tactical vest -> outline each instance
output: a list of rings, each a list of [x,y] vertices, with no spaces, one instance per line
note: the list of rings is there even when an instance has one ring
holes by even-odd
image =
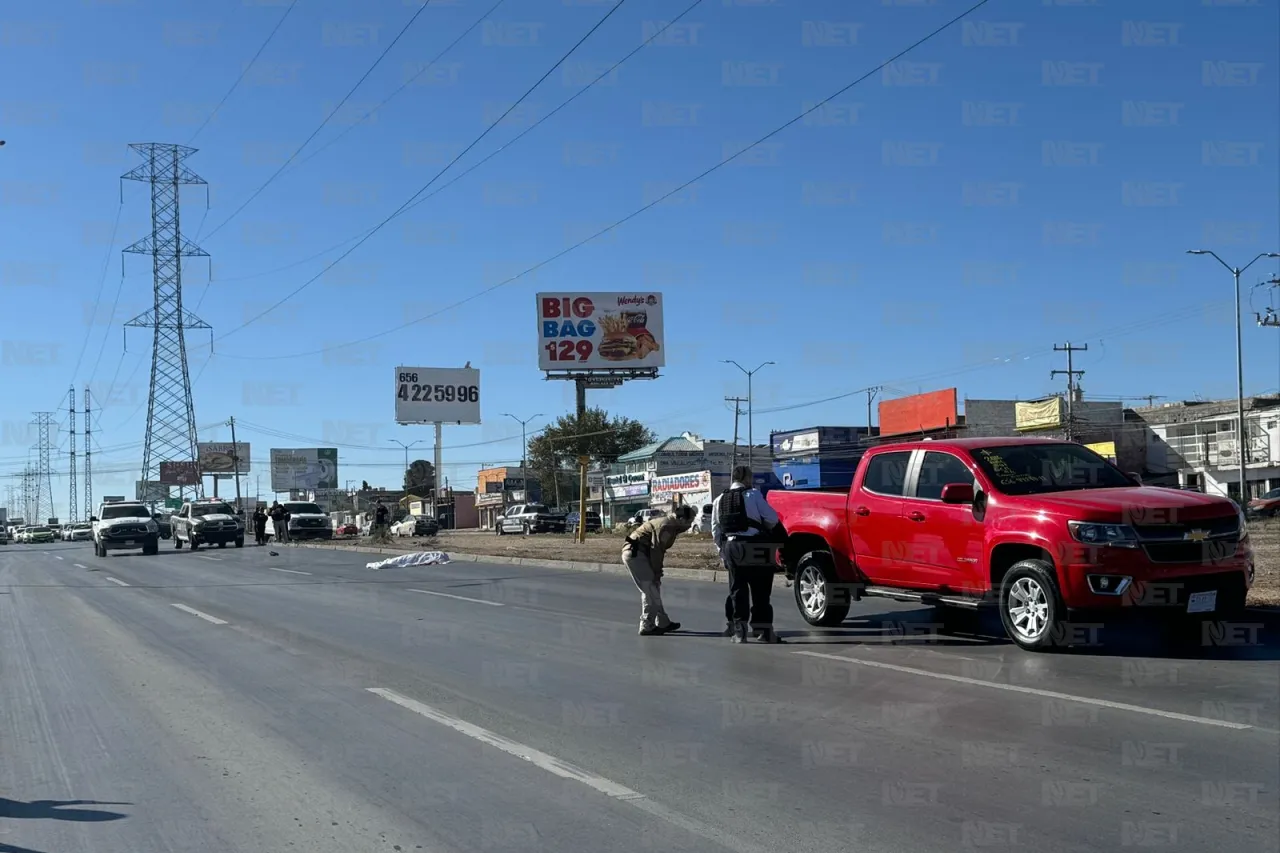
[[[719,508],[719,525],[725,534],[742,534],[754,525],[747,512],[745,502],[746,489],[730,489],[723,493]]]

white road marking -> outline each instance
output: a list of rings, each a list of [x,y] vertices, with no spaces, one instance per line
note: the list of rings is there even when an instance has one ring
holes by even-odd
[[[108,575],[104,577],[108,581],[123,587],[127,587],[131,585]]]
[[[442,597],[479,604],[491,606],[505,606],[500,602],[496,602],[432,591],[417,589],[410,589],[407,591],[418,593]]]
[[[578,782],[606,796],[621,801],[726,848],[741,853],[766,853],[765,848],[736,838],[712,826],[674,811],[652,800],[645,795],[538,750],[509,739],[385,688],[365,688],[369,692],[453,730],[527,762],[556,776]]]
[[[229,624],[224,620],[222,620],[180,603],[172,603],[171,606],[209,622],[214,624],[221,625]]]
[[[279,572],[310,576],[313,573],[302,571],[285,569],[272,567],[268,567],[268,570]]]
[[[1251,725],[1209,718],[1100,699],[1080,696],[1018,685],[1007,684],[886,663],[851,658],[839,655],[797,650],[795,654],[928,677],[965,684],[1071,702],[1194,723],[1237,730],[1254,729]]]
[[[54,555],[56,560],[64,560],[64,557],[56,555]]]
[[[195,554],[196,558],[208,560],[213,561],[220,561],[223,559],[217,557],[202,555],[196,555]]]
[[[77,563],[72,565],[74,566],[74,567],[82,569],[86,569],[87,567],[86,566],[82,564]]]

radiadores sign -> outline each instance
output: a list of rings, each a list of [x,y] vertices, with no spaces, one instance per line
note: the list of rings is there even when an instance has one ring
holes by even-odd
[[[657,368],[665,365],[662,305],[662,294],[652,292],[563,292],[537,294],[539,341],[539,368],[543,370],[614,370],[630,368]]]

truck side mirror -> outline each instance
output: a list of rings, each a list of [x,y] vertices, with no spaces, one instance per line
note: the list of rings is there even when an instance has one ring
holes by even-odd
[[[973,485],[968,483],[951,483],[943,486],[941,495],[941,499],[944,503],[953,504],[973,504],[975,497]]]
[[[92,524],[92,522],[97,522],[99,519],[95,516],[91,516],[89,520]]]
[[[1143,485],[1141,477],[1138,473],[1132,472],[1125,472],[1126,477],[1135,485],[1139,486]]]

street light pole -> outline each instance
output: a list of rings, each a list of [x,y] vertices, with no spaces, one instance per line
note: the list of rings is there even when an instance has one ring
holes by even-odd
[[[766,361],[753,370],[749,371],[733,360],[724,360],[723,363],[731,364],[736,367],[747,376],[748,386],[748,467],[752,468],[754,476],[753,457],[754,448],[753,435],[753,412],[752,379],[755,373],[767,366],[776,364],[771,361]],[[752,484],[744,484],[749,486]]]
[[[1240,276],[1257,261],[1263,258],[1280,258],[1280,253],[1272,252],[1261,253],[1243,267],[1233,267],[1211,250],[1188,250],[1186,254],[1211,256],[1232,273],[1234,278],[1237,382],[1237,435],[1239,459],[1239,504],[1241,508],[1245,507],[1248,500],[1246,467],[1247,463],[1248,441],[1244,411],[1243,363],[1242,342]]]
[[[527,462],[527,438],[526,425],[533,420],[543,415],[540,413],[523,420],[510,413],[504,413],[504,415],[517,421],[522,426],[522,446],[521,475],[527,481],[527,474],[526,470]]]
[[[407,494],[407,483],[409,467],[409,457],[408,453],[409,449],[422,442],[419,439],[407,445],[400,441],[393,439],[389,439],[390,442],[398,444],[404,448],[405,456],[405,469],[406,491]],[[438,471],[434,473],[434,477],[438,479],[439,473]]]

